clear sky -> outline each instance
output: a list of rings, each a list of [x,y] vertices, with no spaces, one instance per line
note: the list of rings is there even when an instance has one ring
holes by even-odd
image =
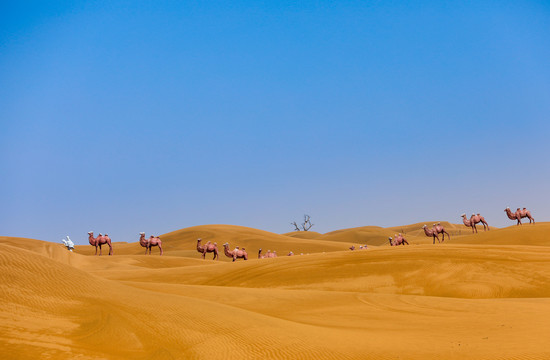
[[[538,222],[550,219],[549,191],[550,169],[550,4],[546,1],[228,1],[60,1],[55,2],[2,1],[0,10],[0,235],[27,237],[57,242],[67,234],[77,243],[85,243],[87,231],[107,232],[114,241],[137,241],[139,231],[158,234],[201,224],[234,224],[281,233],[292,231],[291,221],[300,221],[304,213],[311,215],[316,232],[368,225],[391,226],[432,220],[461,221],[460,213],[481,212],[492,226],[511,226],[502,209],[528,206]]]

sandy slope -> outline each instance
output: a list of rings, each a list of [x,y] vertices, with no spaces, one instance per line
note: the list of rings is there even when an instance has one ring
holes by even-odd
[[[114,243],[115,256],[94,257],[92,246],[78,246],[75,253],[69,253],[60,245],[37,240],[0,237],[0,292],[4,305],[0,310],[0,341],[5,359],[383,359],[549,359],[550,351],[546,340],[550,334],[550,223],[540,223],[535,226],[511,227],[473,235],[461,230],[460,225],[443,224],[451,230],[452,239],[435,245],[419,231],[419,224],[393,228],[365,227],[322,234],[274,234],[254,229],[223,225],[199,226],[162,235],[166,256],[145,256],[138,243]],[[251,249],[251,260],[232,263],[222,255],[222,261],[202,260],[195,249],[197,236],[221,244],[225,242]],[[255,253],[259,247],[285,252],[291,250],[309,255],[258,260]],[[389,247],[383,237],[403,231],[412,246]],[[349,252],[347,245],[369,243],[369,250]]]

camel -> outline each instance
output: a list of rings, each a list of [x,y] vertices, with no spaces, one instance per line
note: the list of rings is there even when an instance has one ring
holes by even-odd
[[[504,211],[505,211],[509,219],[513,220],[517,220],[517,225],[522,225],[521,220],[521,218],[525,218],[525,217],[529,218],[530,223],[536,224],[534,219],[531,215],[530,211],[529,211],[525,208],[524,207],[522,211],[519,207],[514,214],[513,214],[508,206]]]
[[[231,252],[229,249],[229,245],[230,244],[227,243],[223,244],[224,248],[224,252],[226,256],[232,258],[233,260],[231,261],[235,262],[237,258],[243,258],[244,260],[248,260],[248,255],[244,247],[241,251],[238,246],[233,250]]]
[[[158,246],[160,251],[160,255],[163,255],[162,242],[160,238],[161,237],[154,237],[152,234],[149,239],[145,239],[145,234],[144,232],[140,232],[140,237],[139,242],[141,246],[146,248],[145,251],[145,255],[147,255],[147,251],[149,250],[149,255],[151,255],[151,251],[153,246]]]
[[[271,250],[268,250],[265,255],[261,255],[262,249],[259,249],[258,257],[259,259],[268,258],[273,258],[277,257],[276,251],[271,252]]]
[[[436,232],[439,236],[439,234],[443,234],[441,243],[442,242],[444,242],[444,239],[446,233],[450,241],[450,236],[448,232],[446,232],[446,231],[441,224],[441,223],[436,224],[438,225],[434,224],[433,223],[433,228]]]
[[[198,238],[197,241],[197,251],[202,254],[202,258],[205,259],[206,253],[210,253],[210,252],[214,253],[213,260],[216,260],[216,257],[219,261],[219,253],[217,245],[217,243],[211,243],[209,240],[205,245],[201,245],[202,238]]]
[[[405,244],[409,245],[409,244],[405,238],[399,233],[398,235],[394,235],[394,237],[393,241],[391,237],[389,237],[390,246],[394,246],[405,245]]]
[[[490,230],[488,223],[485,220],[480,214],[472,214],[470,221],[472,228],[475,229],[476,234],[477,232],[476,224],[480,223],[480,221],[483,225],[484,229],[484,231],[488,230],[486,231]]]
[[[294,254],[291,250],[287,255],[288,256],[294,256]]]
[[[93,238],[93,231],[89,231],[91,232],[88,232],[89,236],[89,241],[90,245],[95,246],[96,250],[95,256],[96,254],[97,256],[98,245],[99,247],[99,255],[100,257],[102,253],[101,250],[101,246],[105,244],[109,246],[110,250],[109,251],[109,255],[112,255],[113,251],[112,247],[111,240],[107,234],[103,235],[100,233],[97,238]]]
[[[352,246],[348,248],[353,251],[355,250],[355,246],[353,244]]]
[[[427,237],[433,237],[433,244],[435,244],[435,239],[437,238],[439,244],[440,242],[437,232],[436,233],[435,229],[429,229],[426,224],[425,226],[424,224],[423,229]]]

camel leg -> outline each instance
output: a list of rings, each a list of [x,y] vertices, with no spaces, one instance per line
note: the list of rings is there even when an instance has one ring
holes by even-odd
[[[159,244],[160,255],[162,256],[163,254],[163,250],[161,245]]]
[[[96,251],[95,252],[95,256],[97,256],[98,246],[96,245],[95,247]]]

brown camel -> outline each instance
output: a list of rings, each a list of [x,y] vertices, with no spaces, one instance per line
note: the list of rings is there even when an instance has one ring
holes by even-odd
[[[435,239],[437,238],[439,244],[440,242],[440,241],[436,231],[434,230],[436,229],[429,229],[426,224],[425,226],[424,224],[423,229],[427,237],[433,237],[433,244],[435,244]]]
[[[258,259],[263,259],[268,257],[265,255],[260,254],[262,253],[262,250],[260,247],[258,254]]]
[[[219,261],[219,253],[217,245],[217,243],[211,243],[209,240],[205,245],[201,245],[201,243],[202,239],[200,238],[198,239],[197,240],[197,251],[202,254],[202,258],[205,259],[206,253],[210,253],[211,252],[214,254],[213,259],[214,260],[218,259]]]
[[[443,243],[445,236],[446,233],[450,241],[450,236],[449,234],[444,228],[441,224],[441,223],[436,224],[438,225],[434,224],[433,223],[433,228],[436,232],[438,234],[443,234],[441,243],[442,241]]]
[[[160,255],[163,255],[162,242],[160,238],[161,237],[155,237],[152,235],[147,239],[145,238],[145,234],[144,232],[140,232],[140,237],[139,242],[141,246],[146,248],[145,251],[145,255],[147,255],[147,251],[149,250],[149,254],[150,256],[151,252],[153,246],[158,246],[160,251]]]
[[[232,258],[232,262],[236,261],[236,259],[241,258],[245,259],[243,260],[248,260],[248,255],[244,247],[241,251],[238,246],[233,250],[231,252],[229,249],[229,245],[230,244],[227,243],[223,244],[224,248],[224,252],[226,256]]]
[[[288,256],[294,256],[294,254],[291,250],[287,255]]]
[[[95,256],[96,254],[97,256],[97,251],[99,246],[99,256],[101,256],[102,252],[101,246],[105,244],[109,246],[110,250],[109,251],[109,255],[112,255],[113,251],[112,247],[111,240],[107,234],[103,235],[100,233],[97,238],[94,238],[93,233],[93,231],[89,231],[91,232],[88,232],[89,236],[89,241],[90,245],[95,246],[96,250]]]
[[[408,245],[410,245],[409,244],[405,238],[399,233],[398,235],[394,235],[394,237],[393,241],[391,237],[389,237],[389,241],[391,246]]]
[[[504,210],[509,218],[509,219],[513,220],[517,220],[517,225],[522,225],[521,220],[521,218],[525,218],[525,217],[529,218],[530,223],[536,224],[534,219],[531,215],[530,211],[529,211],[525,208],[522,210],[518,207],[515,213],[512,213],[509,207],[508,207]]]
[[[477,233],[476,223],[477,224],[482,223],[484,228],[484,231],[489,231],[490,229],[488,224],[485,220],[484,217],[479,214],[472,214],[471,218],[470,219],[471,224],[476,233]]]
[[[98,237],[94,238],[93,235],[93,231],[89,231],[91,232],[88,232],[89,236],[89,241],[90,245],[95,246],[96,250],[95,256],[96,254],[97,256],[97,251],[99,246],[99,253],[100,257],[102,254],[102,250],[101,246],[107,243],[110,248],[109,255],[113,254],[112,253],[112,249],[111,240],[108,236],[107,234],[103,235],[99,233]]]

